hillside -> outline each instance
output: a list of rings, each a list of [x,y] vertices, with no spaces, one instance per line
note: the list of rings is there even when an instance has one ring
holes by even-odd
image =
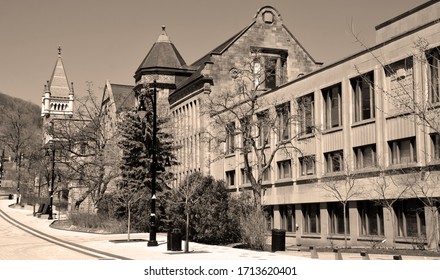
[[[23,111],[27,119],[31,120],[31,123],[37,127],[41,127],[41,120],[40,113],[41,115],[41,110],[40,106],[30,102],[14,97],[8,95],[0,92],[0,111],[2,114],[0,117],[0,126],[1,128],[6,120],[3,114],[8,113],[15,111],[15,112],[19,112]],[[0,133],[2,131],[0,128]]]

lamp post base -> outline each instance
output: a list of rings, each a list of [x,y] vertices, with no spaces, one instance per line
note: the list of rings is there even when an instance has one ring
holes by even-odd
[[[147,244],[148,247],[158,246],[158,242],[155,240],[149,240]]]

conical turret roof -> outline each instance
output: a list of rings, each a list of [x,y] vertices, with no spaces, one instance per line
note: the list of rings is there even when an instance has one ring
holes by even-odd
[[[136,76],[141,72],[151,72],[155,71],[166,70],[185,69],[186,64],[184,60],[174,45],[170,40],[165,30],[165,26],[162,26],[162,31],[157,40],[152,47],[136,71]]]

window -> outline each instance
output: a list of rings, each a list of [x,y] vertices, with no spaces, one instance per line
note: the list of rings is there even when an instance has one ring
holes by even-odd
[[[269,167],[263,171],[263,173],[262,180],[265,181],[270,181],[271,178],[270,173],[271,169],[270,171],[270,167]]]
[[[233,170],[229,171],[226,171],[226,183],[228,187],[235,186],[235,171]]]
[[[242,168],[241,171],[241,183],[244,184],[249,184],[250,182],[250,181],[246,173],[245,168]],[[252,170],[249,171],[252,172]]]
[[[330,232],[330,233],[335,234],[344,234],[344,214],[343,207],[342,203],[336,202],[332,203],[327,203],[329,217],[330,227],[329,226]],[[347,229],[347,233],[349,233],[349,215],[347,207],[346,208],[346,217]]]
[[[383,206],[378,205],[371,201],[362,201],[358,203],[358,212],[360,216],[360,235],[367,236],[384,236],[384,227]]]
[[[233,121],[226,126],[226,154],[231,154],[235,152],[235,124]]]
[[[304,96],[297,99],[298,107],[298,113],[300,124],[300,134],[309,134],[313,132],[314,122],[315,122],[314,117],[314,97],[313,93]]]
[[[270,124],[269,113],[266,109],[266,111],[258,113],[257,115],[258,135],[258,143],[260,147],[265,147],[270,141]]]
[[[437,134],[431,134],[431,155],[432,160],[439,160],[440,158],[440,134],[436,133]]]
[[[303,204],[302,206],[302,210],[304,218],[304,222],[303,229],[304,233],[320,233],[320,211],[319,204],[317,203],[313,203],[309,204]]]
[[[285,161],[281,161],[277,162],[278,168],[278,177],[279,179],[292,178],[291,167],[291,160],[283,160]]]
[[[273,227],[273,219],[274,221],[273,214],[273,207],[271,206],[266,206],[263,211],[264,211],[266,222],[266,230],[271,230]]]
[[[354,105],[353,110],[354,116],[354,122],[358,122],[364,120],[374,118],[375,114],[374,88],[374,75],[373,71],[350,80],[354,95],[353,98]]]
[[[440,92],[439,88],[440,82],[440,74],[439,70],[440,64],[439,62],[440,58],[440,49],[436,48],[427,53],[427,57],[429,68],[429,82],[428,80],[429,88],[429,101],[432,103],[436,103],[440,102]]]
[[[281,105],[277,106],[276,110],[277,112],[278,126],[278,137],[279,141],[285,141],[290,139],[290,103],[288,102]]]
[[[389,115],[404,113],[408,112],[408,106],[404,104],[412,104],[414,97],[414,86],[413,67],[413,63],[412,58],[407,58],[385,66],[386,82],[386,90],[385,94],[387,102],[386,111]]]
[[[300,168],[300,176],[314,175],[316,171],[315,168],[315,156],[307,156],[299,158]]]
[[[416,162],[415,138],[416,137],[411,138],[403,139],[389,142],[390,158],[390,163],[394,165],[397,164],[406,164]]]
[[[294,232],[296,231],[295,224],[296,226],[295,217],[295,209],[294,205],[280,205],[281,226],[281,230],[282,228],[288,232]]]
[[[325,128],[328,129],[335,127],[338,127],[342,125],[342,120],[341,97],[341,86],[342,85],[338,84],[322,90],[324,103],[324,120]]]
[[[265,57],[265,64],[264,62],[265,68],[265,88],[272,89],[273,89],[277,86],[276,81],[277,63],[278,59],[277,57]]]
[[[368,145],[364,146],[356,147],[353,149],[354,151],[355,166],[358,170],[359,169],[367,168],[376,166],[376,149],[375,145]]]
[[[425,218],[424,207],[423,203],[419,200],[415,199],[407,199],[409,200],[398,201],[397,200],[393,207],[397,218],[397,235],[400,237],[419,237],[426,236],[426,227]]]
[[[255,58],[253,66],[253,70],[255,75],[255,87],[261,89],[273,89],[282,84],[286,82],[287,72],[287,54],[288,56],[287,50],[258,48],[252,47],[251,51]]]
[[[325,162],[325,167],[326,173],[330,173],[343,171],[343,152],[341,149],[340,151],[336,151],[327,153],[324,154]]]

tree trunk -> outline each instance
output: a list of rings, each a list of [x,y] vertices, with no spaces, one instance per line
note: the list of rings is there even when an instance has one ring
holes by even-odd
[[[128,210],[128,223],[127,225],[128,229],[127,234],[128,232],[127,240],[130,241],[130,237],[131,223],[131,206],[129,202],[127,206]]]
[[[346,250],[347,248],[347,225],[346,208],[346,203],[343,203],[343,213],[344,229],[344,244]]]
[[[185,249],[185,253],[189,253],[189,213],[188,208],[190,207],[187,207],[186,212],[186,230],[185,234],[186,236]]]

